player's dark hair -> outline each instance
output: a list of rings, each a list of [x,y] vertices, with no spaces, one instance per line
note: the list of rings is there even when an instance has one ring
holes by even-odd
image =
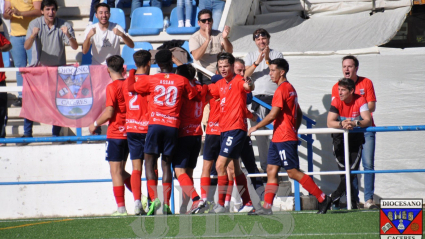
[[[142,67],[143,67],[147,66],[151,59],[151,54],[149,51],[143,50],[139,50],[134,53],[133,56],[134,61],[137,68]]]
[[[224,52],[222,52],[217,55],[217,64],[218,62],[218,61],[222,60],[226,60],[227,59],[230,65],[233,65],[235,61],[235,57],[230,53]]]
[[[44,10],[44,7],[49,6],[54,6],[56,11],[57,9],[58,11],[58,5],[56,0],[43,0],[41,4],[41,10]]]
[[[112,56],[111,56],[106,59],[107,67],[111,70],[117,73],[122,73],[124,69],[123,67],[124,63],[124,59],[120,56],[118,55],[114,55]]]
[[[177,67],[176,74],[180,75],[188,79],[189,80],[193,80],[195,76],[196,72],[196,69],[190,64],[184,64]]]
[[[355,84],[353,80],[349,78],[343,78],[338,81],[338,86],[341,86],[347,88],[349,91],[354,90],[355,92]]]
[[[108,4],[104,3],[99,3],[95,5],[95,12],[97,13],[98,8],[101,7],[105,7],[109,10],[107,11],[110,12],[110,6]]]
[[[239,58],[235,58],[235,63],[238,62],[245,66],[245,61],[243,59]]]
[[[359,66],[359,62],[357,58],[355,56],[351,55],[346,55],[348,56],[344,56],[342,59],[342,63],[344,60],[350,59],[354,61],[355,65],[355,67],[358,67]]]
[[[268,31],[262,28],[260,28],[256,30],[253,33],[253,40],[256,41],[254,40],[260,36],[267,37],[269,39],[271,38],[270,34],[267,32]]]
[[[207,9],[204,9],[200,11],[199,12],[197,17],[199,22],[200,18],[200,16],[204,14],[209,14],[211,19],[212,17],[212,12],[211,11]]]
[[[272,65],[272,64],[277,66],[278,69],[286,71],[285,72],[285,76],[284,74],[285,78],[287,73],[288,73],[289,69],[289,63],[283,58],[277,58],[275,59],[270,61],[269,64]]]

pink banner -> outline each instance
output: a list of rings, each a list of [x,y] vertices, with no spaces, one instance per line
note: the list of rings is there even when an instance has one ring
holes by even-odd
[[[111,81],[105,65],[99,65],[91,66],[85,65],[77,67],[73,66],[49,67],[36,67],[20,68],[24,78],[23,87],[23,103],[20,117],[26,118],[36,122],[40,122],[45,124],[56,125],[66,127],[88,127],[101,113],[105,107],[106,94],[105,91],[106,87]]]

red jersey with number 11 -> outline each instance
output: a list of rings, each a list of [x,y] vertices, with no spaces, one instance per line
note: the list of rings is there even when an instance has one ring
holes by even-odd
[[[156,124],[170,127],[179,128],[180,122],[179,116],[182,103],[182,95],[187,96],[188,99],[192,99],[196,97],[198,93],[195,87],[191,86],[189,80],[182,76],[170,73],[159,73],[151,76],[140,76],[140,79],[134,84],[134,88],[137,93],[150,93],[149,110],[150,108],[149,124]]]
[[[128,92],[128,79],[126,79],[123,84],[122,89],[123,87],[123,92],[127,109],[126,112],[126,132],[139,133],[146,134],[148,130],[149,119],[149,115],[148,102],[149,93],[140,94],[135,92]],[[142,75],[135,75],[136,82],[140,81]]]

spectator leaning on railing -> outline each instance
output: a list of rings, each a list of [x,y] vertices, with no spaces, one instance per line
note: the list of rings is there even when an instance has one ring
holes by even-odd
[[[29,66],[62,66],[66,64],[65,44],[68,44],[75,50],[79,47],[75,38],[74,31],[70,23],[56,17],[56,14],[58,7],[56,0],[43,0],[41,4],[41,11],[43,16],[37,18],[31,21],[28,28],[24,45],[24,49],[31,50],[32,57]],[[31,137],[33,125],[33,121],[25,119],[24,124],[24,137]],[[59,136],[61,128],[60,126],[53,126],[52,131],[52,136]],[[17,143],[17,145],[26,145],[29,143]]]
[[[0,138],[5,138],[6,134],[7,114],[7,92],[0,92]],[[9,51],[12,47],[10,43],[4,36],[0,34],[0,51],[3,52]],[[0,87],[6,87],[6,77],[4,72],[0,72]],[[2,56],[0,53],[0,68],[4,68]],[[7,144],[3,143],[0,143],[0,146],[4,146]]]
[[[37,17],[41,16],[41,0],[5,0],[4,11],[3,17],[6,19],[10,19],[11,24],[10,41],[13,46],[11,53],[14,63],[14,67],[23,67],[27,66],[27,61],[30,61],[31,57],[31,50],[25,50],[24,46],[25,38],[30,21]],[[20,92],[17,101],[12,104],[13,106],[20,107],[22,106],[22,92]],[[22,86],[23,80],[21,73],[17,71],[16,76],[18,86]]]

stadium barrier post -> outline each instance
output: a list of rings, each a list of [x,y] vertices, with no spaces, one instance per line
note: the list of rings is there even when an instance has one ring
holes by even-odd
[[[352,209],[351,200],[351,192],[350,177],[350,173],[349,154],[349,142],[348,138],[349,132],[348,130],[345,130],[343,134],[344,136],[344,154],[345,164],[346,184],[346,189],[347,205],[347,209],[350,210]]]

